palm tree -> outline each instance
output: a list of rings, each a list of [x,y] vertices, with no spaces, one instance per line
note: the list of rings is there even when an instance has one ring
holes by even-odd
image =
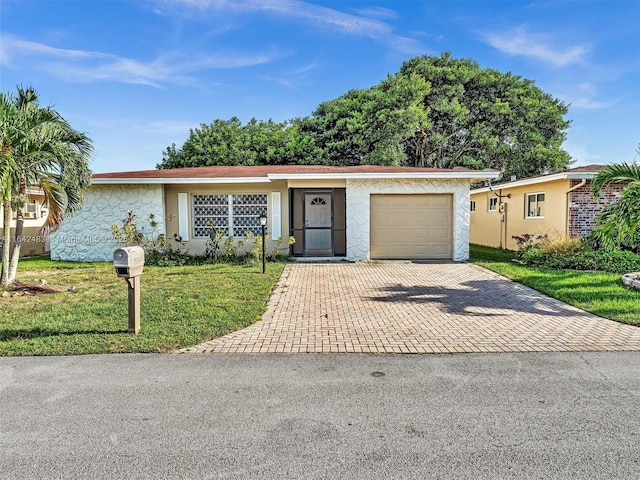
[[[48,214],[43,230],[54,231],[60,224],[66,214],[72,214],[80,208],[83,198],[83,192],[90,182],[91,172],[88,165],[93,148],[90,139],[83,133],[77,131],[51,107],[40,107],[35,89],[18,87],[16,95],[0,93],[0,140],[2,156],[0,160],[0,187],[4,212],[4,253],[2,259],[2,275],[0,282],[4,288],[15,280],[24,225],[24,203],[27,187],[39,186],[44,193]],[[9,246],[11,212],[16,211],[16,223],[12,252]]]
[[[621,198],[616,202],[605,206],[596,218],[596,226],[590,234],[590,238],[595,245],[606,250],[622,249],[640,252],[640,166],[635,163],[624,163],[608,165],[593,178],[591,186],[595,199],[599,198],[601,192],[604,187],[617,183],[627,183],[621,193]],[[640,144],[636,152],[640,155]]]
[[[640,182],[640,166],[634,163],[628,163],[624,162],[619,164],[613,164],[609,165],[598,173],[593,179],[591,183],[591,188],[595,196],[599,196],[602,188],[613,183]],[[640,154],[640,145],[638,148],[638,154]]]

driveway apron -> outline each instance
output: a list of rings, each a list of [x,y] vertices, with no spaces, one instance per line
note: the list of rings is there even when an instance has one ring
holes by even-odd
[[[640,328],[603,319],[542,294],[475,265],[466,263],[428,263],[405,261],[373,261],[354,263],[288,263],[269,300],[266,313],[260,321],[244,329],[180,351],[180,353],[294,353],[317,352],[420,353],[588,351],[640,350]]]

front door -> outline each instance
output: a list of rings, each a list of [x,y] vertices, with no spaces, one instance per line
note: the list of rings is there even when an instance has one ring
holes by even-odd
[[[330,193],[323,193],[305,192],[305,255],[332,255],[332,207],[331,203],[332,197]]]

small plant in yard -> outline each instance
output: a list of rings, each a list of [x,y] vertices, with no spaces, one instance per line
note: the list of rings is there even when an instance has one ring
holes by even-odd
[[[555,233],[545,235],[540,238],[538,245],[541,251],[550,255],[557,254],[563,254],[581,252],[585,250],[585,244],[578,238],[569,236],[559,232],[553,232]]]
[[[228,228],[224,227],[217,228],[212,222],[209,226],[209,238],[205,245],[205,252],[204,256],[206,260],[210,260],[214,263],[225,261],[242,263],[247,253],[242,253],[242,249],[245,243],[245,239],[237,239],[226,234]]]
[[[289,237],[286,239],[279,237],[276,241],[276,245],[270,249],[265,250],[265,257],[270,260],[274,260],[287,248],[295,243],[295,237]],[[262,237],[259,235],[254,235],[253,232],[247,231],[246,234],[247,239],[252,239],[253,241],[252,247],[249,254],[257,260],[261,259],[262,251]]]
[[[138,229],[137,220],[137,216],[133,214],[133,211],[129,210],[126,217],[122,221],[122,225],[112,225],[112,236],[115,241],[124,245],[125,246],[139,246],[143,244],[145,240],[144,232]]]

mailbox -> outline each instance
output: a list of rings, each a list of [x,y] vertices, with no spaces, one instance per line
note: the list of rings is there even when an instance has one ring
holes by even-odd
[[[144,251],[142,247],[136,246],[129,247],[119,248],[115,250],[113,255],[114,261],[114,266],[118,277],[127,278],[139,277],[143,273],[144,259]]]

